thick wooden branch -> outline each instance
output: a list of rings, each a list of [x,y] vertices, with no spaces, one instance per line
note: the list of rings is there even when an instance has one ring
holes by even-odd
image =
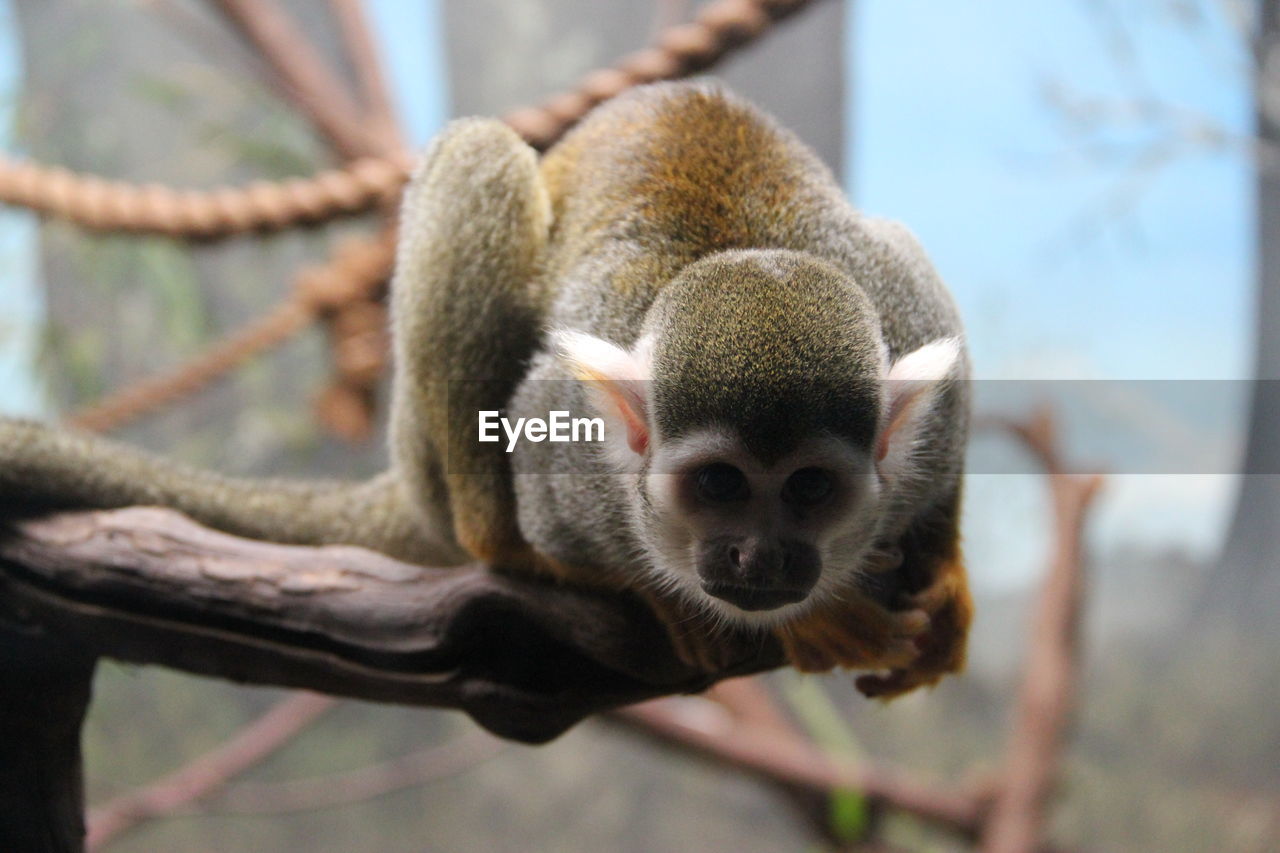
[[[666,694],[701,691],[720,678],[760,671],[783,664],[781,649],[769,641],[756,656],[712,677],[688,667],[675,656],[662,626],[636,599],[508,576],[483,568],[437,569],[412,566],[352,546],[311,548],[250,541],[209,530],[168,509],[132,509],[65,513],[0,521],[0,626],[98,655],[250,683],[286,686],[371,700],[462,709],[496,735],[527,742],[547,741],[593,713]]]
[[[45,642],[30,632],[0,629],[0,850],[74,853],[80,850],[84,830],[80,730],[89,701],[94,659],[61,642]]]

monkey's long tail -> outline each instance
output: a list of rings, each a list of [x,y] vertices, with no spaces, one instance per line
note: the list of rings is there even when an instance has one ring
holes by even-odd
[[[95,436],[53,428],[36,422],[0,418],[0,503],[13,507],[103,509],[139,505],[170,506],[206,526],[246,537],[290,544],[347,544],[364,546],[404,560],[443,566],[460,562],[461,554],[449,538],[425,529],[420,513],[413,511],[397,479],[388,473],[363,482],[317,481],[231,478],[177,463]]]

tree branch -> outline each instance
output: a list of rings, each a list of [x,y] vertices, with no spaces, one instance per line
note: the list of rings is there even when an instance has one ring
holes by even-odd
[[[709,702],[689,700],[661,700],[619,710],[611,717],[654,739],[703,756],[725,766],[774,783],[783,783],[827,795],[843,787],[856,790],[873,800],[969,836],[978,833],[984,805],[978,797],[967,793],[953,793],[916,783],[887,768],[839,763],[805,740],[783,736],[775,726],[745,721],[735,723],[727,713],[717,714]]]
[[[84,830],[80,730],[89,701],[94,659],[67,644],[33,635],[21,621],[11,624],[0,623],[0,849],[57,853],[79,853]],[[7,604],[0,592],[0,604]]]
[[[407,148],[406,142],[383,71],[376,40],[369,27],[363,0],[329,0],[329,6],[340,28],[346,55],[352,66],[359,85],[361,106],[365,109],[378,137],[386,148],[391,151]]]
[[[1072,716],[1079,665],[1079,633],[1084,600],[1083,535],[1087,514],[1103,481],[1102,475],[1075,475],[1061,459],[1054,421],[1048,411],[1042,409],[1026,421],[996,421],[1016,436],[1041,464],[1049,482],[1054,517],[1053,540],[1049,569],[1036,606],[1027,659],[1007,751],[1006,763],[988,821],[982,834],[981,849],[987,853],[1022,853],[1036,849],[1043,833],[1067,727]]]
[[[204,528],[174,512],[150,507],[112,511],[74,512],[0,521],[0,625],[15,624],[32,634],[83,648],[83,652],[250,683],[287,686],[371,700],[462,709],[496,735],[527,742],[548,741],[588,715],[665,694],[701,691],[720,678],[765,670],[783,664],[781,648],[768,640],[759,654],[711,677],[677,659],[661,624],[636,598],[512,577],[479,567],[446,570],[412,566],[352,546],[311,548],[250,541]]]
[[[281,782],[241,782],[228,787],[221,795],[197,810],[211,814],[261,815],[290,813],[336,807],[369,800],[392,792],[423,785],[465,772],[499,754],[508,745],[480,730],[476,729],[453,739],[384,762],[316,777],[293,779]]]

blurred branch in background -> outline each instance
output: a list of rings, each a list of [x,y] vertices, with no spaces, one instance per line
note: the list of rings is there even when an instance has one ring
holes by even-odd
[[[280,814],[348,805],[408,788],[420,786],[466,772],[508,748],[509,744],[478,728],[445,742],[380,763],[324,776],[295,779],[275,783],[243,782],[226,787],[217,798],[200,809],[206,813],[248,815]]]
[[[1094,25],[1108,57],[1111,75],[1121,82],[1112,89],[1082,88],[1057,78],[1041,81],[1040,94],[1046,110],[1056,119],[1065,142],[1063,158],[1115,176],[1096,202],[1075,215],[1067,230],[1074,235],[1092,236],[1103,222],[1117,223],[1131,217],[1151,187],[1167,169],[1188,158],[1236,153],[1250,157],[1260,165],[1276,162],[1280,148],[1246,129],[1233,127],[1228,117],[1156,90],[1144,74],[1144,61],[1128,19],[1149,16],[1169,30],[1181,32],[1208,55],[1217,47],[1208,17],[1219,14],[1237,28],[1238,40],[1230,56],[1207,56],[1205,63],[1228,75],[1251,75],[1255,53],[1257,17],[1245,8],[1254,4],[1225,0],[1192,0],[1169,3],[1153,0],[1137,3],[1118,3],[1113,0],[1085,0],[1080,4]]]
[[[1053,521],[1048,569],[1032,622],[1030,641],[1013,729],[1007,747],[1006,766],[998,783],[995,801],[982,834],[982,849],[988,853],[1017,853],[1033,848],[1042,837],[1068,725],[1073,709],[1080,665],[1080,627],[1083,614],[1085,585],[1083,543],[1087,516],[1103,480],[1101,476],[1074,474],[1062,459],[1054,419],[1043,409],[1024,422],[1011,421],[995,422],[1015,437],[1033,454],[1046,476],[1051,493]]]
[[[364,13],[363,0],[330,0],[330,6],[339,23],[347,56],[354,67],[360,90],[359,100],[374,128],[374,134],[390,151],[408,147],[408,141],[395,110],[378,51]]]
[[[251,724],[236,732],[215,749],[151,784],[115,798],[89,812],[85,844],[88,850],[96,850],[140,822],[177,813],[191,804],[216,793],[232,779],[271,755],[296,737],[336,703],[334,699],[313,694],[299,693],[281,702]]]
[[[386,153],[402,148],[402,140],[390,134],[390,128],[381,123],[373,133],[364,120],[363,110],[358,106],[346,86],[329,69],[323,59],[303,33],[273,0],[214,0],[222,12],[254,46],[276,74],[281,89],[302,112],[307,115],[346,159]]]
[[[444,742],[382,763],[328,775],[275,782],[233,782],[238,777],[299,737],[326,711],[339,702],[334,698],[302,693],[283,700],[254,721],[229,737],[224,743],[156,782],[114,798],[89,812],[86,849],[99,850],[145,821],[196,813],[227,815],[267,815],[306,811],[341,806],[417,786],[468,770],[507,747],[506,743],[478,729]]]
[[[731,770],[743,772],[769,782],[790,785],[827,796],[843,788],[859,791],[880,807],[897,809],[968,836],[976,834],[980,825],[981,803],[976,797],[930,787],[911,780],[898,770],[866,764],[851,765],[834,762],[806,737],[789,728],[783,729],[736,717],[728,709],[716,709],[710,699],[663,699],[615,712],[613,717],[660,742],[699,754]]]
[[[1058,81],[1042,87],[1046,103],[1067,136],[1067,153],[1097,167],[1117,169],[1118,177],[1095,208],[1081,212],[1072,230],[1080,234],[1095,231],[1100,222],[1117,221],[1132,213],[1155,179],[1176,162],[1190,157],[1235,154],[1248,159],[1256,189],[1254,205],[1256,266],[1254,289],[1252,382],[1239,489],[1215,570],[1208,573],[1193,611],[1193,629],[1217,635],[1227,643],[1249,642],[1269,629],[1280,600],[1280,539],[1273,531],[1280,514],[1280,477],[1264,473],[1280,470],[1280,259],[1280,4],[1267,0],[1181,0],[1174,2],[1119,3],[1114,0],[1091,0],[1085,5],[1110,48],[1113,64],[1124,85],[1120,94],[1074,91]],[[1249,121],[1237,129],[1226,118],[1159,91],[1142,76],[1142,64],[1124,23],[1127,18],[1145,15],[1176,31],[1206,54],[1225,42],[1229,50],[1214,63],[1250,86]],[[1223,28],[1230,34],[1225,41],[1217,36]]]

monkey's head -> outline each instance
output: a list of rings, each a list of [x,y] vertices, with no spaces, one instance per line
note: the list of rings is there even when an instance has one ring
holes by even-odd
[[[736,621],[768,624],[797,616],[813,603],[839,595],[858,579],[871,556],[900,486],[912,476],[912,452],[941,381],[951,372],[960,351],[955,339],[937,340],[890,363],[875,309],[860,286],[833,266],[806,254],[777,250],[747,250],[719,253],[688,266],[664,288],[649,311],[638,341],[629,350],[581,332],[556,331],[555,346],[578,378],[588,381],[590,399],[606,422],[607,457],[627,483],[633,523],[659,581]]]

